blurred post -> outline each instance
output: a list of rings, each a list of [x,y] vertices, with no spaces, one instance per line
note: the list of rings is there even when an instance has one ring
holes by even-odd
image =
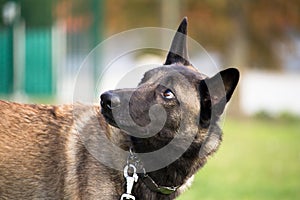
[[[229,0],[229,4],[231,4],[230,11],[230,16],[233,21],[235,30],[234,33],[235,33],[232,37],[231,43],[228,48],[228,54],[226,57],[228,58],[227,62],[229,63],[225,66],[232,66],[238,68],[242,75],[243,70],[247,64],[248,48],[247,39],[247,35],[246,31],[247,31],[246,23],[245,14],[242,9],[243,4],[248,2],[238,2],[233,0]],[[228,113],[234,117],[238,117],[243,115],[241,107],[240,98],[240,90],[238,86],[233,97],[230,103],[231,105]],[[239,83],[241,84],[241,76]]]
[[[20,19],[15,23],[13,33],[13,49],[14,49],[13,53],[14,61],[13,60],[14,66],[14,98],[19,101],[20,99],[24,99],[25,95],[22,89],[23,87],[24,81],[24,77],[25,57],[25,24],[24,20]]]
[[[62,21],[58,21],[53,25],[52,30],[52,69],[53,77],[54,77],[56,81],[53,81],[53,87],[56,92],[56,98],[58,102],[62,102],[69,97],[68,93],[66,93],[66,91],[68,87],[69,82],[65,82],[63,81],[69,74],[65,75],[65,69],[67,53],[67,35],[66,24]],[[71,98],[70,101],[72,100]]]
[[[93,0],[92,5],[93,19],[93,23],[91,27],[92,41],[92,48],[94,48],[102,41],[103,37],[103,33],[104,13],[104,8],[105,0]],[[94,75],[96,76],[102,71],[101,60],[102,54],[102,50],[100,49],[94,49],[96,50],[95,54],[98,56],[95,56],[94,61]],[[95,81],[97,77],[94,77]]]
[[[9,1],[4,4],[2,12],[4,25],[7,25],[8,29],[8,37],[7,35],[8,43],[8,47],[7,49],[9,57],[9,62],[8,60],[9,65],[7,70],[9,71],[7,75],[9,85],[7,85],[7,93],[11,93],[18,89],[18,86],[21,84],[18,82],[19,78],[18,69],[16,69],[16,67],[20,67],[15,63],[19,64],[18,59],[18,55],[19,51],[15,51],[18,50],[18,44],[17,36],[15,33],[16,25],[20,18],[20,5],[14,1]]]

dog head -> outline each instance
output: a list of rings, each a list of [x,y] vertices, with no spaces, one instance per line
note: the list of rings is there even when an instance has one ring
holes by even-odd
[[[164,65],[146,72],[143,77],[137,88],[129,89],[120,89],[108,91],[101,95],[101,112],[109,124],[122,130],[133,136],[133,138],[154,138],[158,141],[166,141],[162,144],[168,143],[176,134],[190,135],[199,140],[204,140],[210,126],[215,123],[223,112],[226,104],[230,99],[237,85],[239,78],[239,73],[237,69],[231,68],[223,71],[210,78],[200,72],[190,64],[188,57],[186,41],[187,27],[187,21],[185,17],[180,25],[174,38],[169,52]],[[154,149],[162,147],[157,145]]]

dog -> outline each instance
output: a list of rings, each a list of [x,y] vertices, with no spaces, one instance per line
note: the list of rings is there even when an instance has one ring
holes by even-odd
[[[163,200],[174,199],[185,190],[193,176],[206,162],[208,157],[217,151],[222,139],[222,131],[218,125],[218,121],[233,93],[239,81],[239,71],[234,68],[223,70],[211,78],[199,72],[189,61],[186,48],[187,19],[184,18],[178,28],[164,64],[145,73],[137,88],[112,90],[101,94],[100,105],[96,106],[78,104],[70,105],[38,105],[20,104],[0,100],[0,199],[125,199],[132,199]]]

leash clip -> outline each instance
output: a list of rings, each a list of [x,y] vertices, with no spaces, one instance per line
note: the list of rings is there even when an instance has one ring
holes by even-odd
[[[136,168],[133,164],[129,164],[124,167],[124,176],[126,180],[126,193],[122,194],[121,199],[119,200],[128,199],[135,200],[135,197],[131,194],[134,183],[137,182],[138,178],[138,176],[136,172]],[[132,176],[131,176],[128,174],[130,167],[133,171]]]

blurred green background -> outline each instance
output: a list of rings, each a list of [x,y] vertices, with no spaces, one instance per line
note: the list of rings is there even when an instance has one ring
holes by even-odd
[[[219,150],[197,174],[192,188],[182,195],[178,200],[195,200],[199,199],[210,200],[224,199],[233,200],[272,200],[276,199],[281,200],[295,200],[300,198],[300,183],[299,179],[300,171],[300,147],[299,143],[300,133],[300,125],[299,120],[292,120],[287,121],[283,119],[274,121],[261,118],[246,120],[231,119],[225,120],[224,127],[224,140]]]
[[[176,29],[182,17],[187,16],[189,20],[188,34],[206,49],[219,69],[234,66],[241,70],[241,79],[236,92],[230,103],[224,123],[224,140],[218,152],[209,160],[207,165],[197,174],[193,187],[178,199],[196,200],[201,199],[279,199],[300,199],[300,29],[300,0],[283,1],[279,0],[246,0],[242,1],[226,0],[142,0],[46,0],[0,0],[1,15],[0,20],[0,98],[15,101],[29,103],[72,103],[73,98],[74,84],[80,66],[91,50],[104,40],[115,34],[134,28],[147,27],[160,27]],[[142,59],[131,56],[123,66],[135,65]],[[87,81],[97,81],[93,70],[87,73]],[[190,55],[192,63],[202,59],[198,54]],[[103,70],[105,67],[95,61],[95,70]],[[153,56],[163,61],[165,53],[156,54]],[[99,59],[111,51],[109,48],[104,50]],[[154,60],[143,59],[144,64],[150,63]],[[148,50],[143,54],[152,54]]]

